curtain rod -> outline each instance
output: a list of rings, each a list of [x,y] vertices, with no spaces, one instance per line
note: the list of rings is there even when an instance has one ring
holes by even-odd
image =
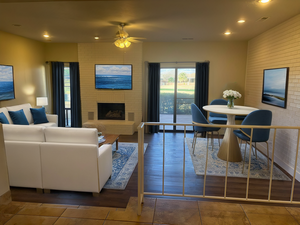
[[[208,60],[204,60],[206,61],[183,61],[169,62],[156,62],[159,63],[177,63],[175,64],[180,63],[190,63],[205,62],[211,62]],[[152,62],[147,62],[150,63]]]

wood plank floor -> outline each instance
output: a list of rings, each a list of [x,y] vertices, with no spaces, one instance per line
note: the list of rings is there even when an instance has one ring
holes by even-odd
[[[137,196],[137,166],[131,177],[125,190],[109,190],[103,189],[98,197],[93,197],[91,193],[64,191],[57,191],[53,190],[48,194],[37,193],[35,189],[11,187],[12,201],[36,202],[43,203],[68,204],[115,207],[125,208],[131,196]],[[182,148],[177,147],[183,145],[183,133],[166,133],[165,174],[165,193],[181,194],[183,189],[182,181],[183,179],[183,157]],[[145,191],[158,192],[162,192],[162,150],[163,136],[161,132],[157,134],[145,134],[145,143],[149,143],[145,156]],[[193,167],[190,164],[185,171],[185,194],[202,194],[203,186],[203,176],[199,176],[195,174]],[[260,179],[250,179],[249,192],[249,197],[257,199],[267,199],[268,195],[269,181]],[[227,197],[245,197],[246,193],[246,178],[232,178],[228,177]],[[289,200],[292,181],[276,181],[274,180],[272,184],[272,192],[271,199],[282,200]],[[224,196],[225,177],[208,176],[206,186],[206,195]],[[120,136],[119,142],[137,142],[137,133],[131,136]],[[300,184],[296,181],[295,189],[294,200],[300,201]],[[192,138],[193,133],[187,133],[187,137]],[[186,157],[189,157],[188,149],[186,151]],[[184,198],[188,200],[193,198]]]

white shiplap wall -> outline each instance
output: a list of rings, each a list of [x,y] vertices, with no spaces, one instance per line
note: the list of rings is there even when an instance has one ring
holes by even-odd
[[[300,126],[300,14],[250,40],[248,47],[247,64],[245,84],[245,105],[256,107],[260,109],[267,109],[272,111],[273,115],[272,125],[295,126]],[[287,100],[287,108],[285,109],[261,103],[263,79],[263,70],[271,68],[279,68],[281,67],[289,67],[288,95]],[[275,158],[278,163],[289,172],[291,173],[294,166],[297,140],[297,135],[295,131],[287,130],[278,130],[276,135],[275,152]],[[272,149],[273,132],[272,132],[269,139],[270,147],[269,149]],[[300,168],[300,161],[298,158],[298,171]],[[259,147],[263,149],[265,145],[261,144]],[[300,172],[297,176],[299,181],[300,176]]]

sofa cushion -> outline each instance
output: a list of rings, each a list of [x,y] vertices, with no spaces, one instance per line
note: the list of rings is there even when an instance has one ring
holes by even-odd
[[[57,124],[53,122],[48,122],[48,123],[34,124],[30,124],[30,126],[37,126],[35,125],[46,127],[57,127]]]
[[[18,111],[8,111],[11,118],[14,124],[25,125],[29,125],[28,121],[24,113],[23,109],[22,109]]]
[[[6,117],[8,120],[11,125],[13,123],[10,117],[7,109],[5,108],[7,107],[2,107],[1,109],[0,107],[0,112],[3,112]]]
[[[23,109],[23,110],[28,122],[29,122],[29,124],[33,123],[33,120],[30,109],[31,107],[32,106],[29,103],[18,105],[6,107],[8,111],[17,111],[21,109]]]
[[[39,125],[31,126],[17,125],[3,124],[3,128],[4,140],[7,141],[16,141],[35,142],[44,142],[45,140],[44,131],[44,127]]]
[[[1,112],[0,115],[0,123],[5,124],[9,124],[9,122],[7,118],[3,112]]]
[[[34,124],[48,123],[49,122],[46,116],[45,109],[44,107],[40,108],[30,108],[31,113],[33,118]]]
[[[98,145],[98,132],[96,128],[75,128],[55,127],[45,127],[45,136],[46,142],[64,143],[91,144]]]

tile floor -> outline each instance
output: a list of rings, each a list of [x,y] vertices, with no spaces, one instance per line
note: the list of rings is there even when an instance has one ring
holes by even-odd
[[[244,204],[198,201],[178,200],[155,198],[145,198],[141,217],[137,215],[137,198],[131,198],[126,209],[102,207],[94,207],[75,205],[61,205],[37,203],[15,202],[14,201],[7,205],[0,205],[0,225],[37,225],[41,224],[46,225],[133,225],[145,225],[149,224],[158,225],[168,224],[181,225],[189,224],[194,225],[203,225],[234,224],[241,225],[245,224],[258,225],[277,225],[281,224],[286,225],[300,224],[300,207],[287,207],[266,205]]]

